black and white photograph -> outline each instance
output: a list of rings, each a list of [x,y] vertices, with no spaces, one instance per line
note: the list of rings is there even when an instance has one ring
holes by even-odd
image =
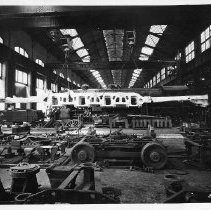
[[[41,207],[40,203],[55,207],[56,203],[67,208],[86,206],[94,210],[89,204],[103,204],[103,208],[107,208],[105,203],[113,209],[124,205],[120,204],[136,204],[137,209],[150,204],[156,204],[171,207],[175,204],[179,205],[194,204],[200,209],[211,202],[211,24],[211,4],[185,4],[181,3],[173,4],[158,4],[159,1],[144,4],[138,3],[118,4],[119,0],[105,4],[98,2],[87,4],[74,1],[73,5],[67,1],[62,4],[56,1],[46,4],[34,1],[25,2],[21,4],[0,3],[0,205],[3,210],[5,207],[22,208],[27,205]]]

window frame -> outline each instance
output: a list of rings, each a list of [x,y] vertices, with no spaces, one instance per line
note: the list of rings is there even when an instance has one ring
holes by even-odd
[[[159,71],[156,76],[156,78],[157,84],[161,82],[161,75]]]
[[[35,61],[37,64],[43,67],[44,67],[44,62],[40,59],[37,58]]]
[[[43,78],[38,77],[37,79],[36,77],[36,88],[39,89],[44,90],[45,88],[45,82]],[[42,84],[40,88],[40,86],[42,80]]]
[[[153,76],[152,80],[152,84],[154,87],[157,83],[157,81],[156,76]]]
[[[195,57],[195,43],[196,42],[192,41],[185,47],[185,59],[186,63],[188,63],[194,59]]]
[[[14,49],[14,51],[23,56],[27,58],[29,58],[29,56],[25,49],[21,47],[17,46],[15,46]]]
[[[28,86],[28,74],[26,71],[22,70],[18,69],[20,68],[15,68],[15,82],[21,84]],[[26,83],[24,80],[24,76],[26,79]],[[21,76],[19,75],[21,72],[22,75]]]
[[[165,67],[161,69],[160,74],[160,79],[161,81],[165,79],[166,77],[166,71]],[[161,71],[165,70],[164,71],[164,72]]]
[[[201,44],[201,53],[202,53],[207,50],[211,47],[211,25],[209,26],[203,31],[202,30],[200,38]],[[208,31],[208,37],[206,37],[206,31]],[[205,40],[202,40],[203,39]]]

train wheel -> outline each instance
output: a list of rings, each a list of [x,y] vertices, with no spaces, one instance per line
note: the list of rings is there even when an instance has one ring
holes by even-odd
[[[71,158],[73,162],[74,163],[78,163],[93,162],[95,157],[94,152],[94,147],[90,144],[86,142],[85,142],[78,144],[73,147],[71,153]]]
[[[151,143],[148,143],[142,148],[141,153],[141,159],[143,163],[146,167],[153,167],[155,169],[160,169],[164,167],[167,161],[167,155],[166,151],[164,147],[158,143],[154,142],[149,142]]]

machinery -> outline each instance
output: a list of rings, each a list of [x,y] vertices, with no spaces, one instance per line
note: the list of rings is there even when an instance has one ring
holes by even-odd
[[[18,137],[18,135],[3,135],[0,141],[0,149],[1,161],[10,163],[14,163],[19,156],[19,161],[26,160],[30,162],[31,161],[43,161],[49,160],[52,162],[59,156],[65,153],[65,149],[67,145],[67,140],[66,142],[64,138],[57,138],[54,136],[49,135],[47,136],[41,135],[37,136],[29,135],[20,135],[20,133]]]
[[[39,166],[23,163],[11,168],[10,170],[12,177],[12,184],[10,190],[5,190],[0,180],[0,204],[57,204],[61,203],[70,204],[115,204],[120,203],[120,197],[121,193],[111,187],[102,187],[99,179],[97,179],[97,168],[93,164],[86,162],[88,163],[78,164],[68,168],[68,167],[57,169],[57,174],[54,172],[57,179],[56,185],[51,185],[51,188],[44,187],[37,184],[36,173],[40,170]],[[211,194],[210,190],[205,190],[202,188],[191,187],[186,183],[174,175],[169,174],[164,176],[164,185],[167,197],[162,203],[205,203],[211,201]],[[62,172],[64,175],[64,169],[66,170],[66,176],[61,176]],[[59,173],[60,177],[58,178]]]
[[[189,158],[189,162],[203,168],[203,167],[207,167],[211,166],[211,130],[207,128],[194,128],[190,129],[186,129],[184,133],[183,131],[182,133],[185,138],[184,141],[184,143],[186,147],[186,151]]]
[[[165,203],[210,203],[211,201],[211,193],[210,189],[207,189],[203,187],[192,187],[188,185],[185,181],[179,178],[175,175],[171,174],[167,174],[164,178],[164,187],[166,192],[167,198],[164,202]]]
[[[25,110],[6,110],[1,112],[2,116],[1,115],[1,120],[6,122],[9,123],[20,123],[27,122],[32,123],[43,119],[44,117],[44,116],[41,110],[32,110],[29,109]]]
[[[150,167],[154,169],[162,169],[165,165],[167,161],[167,152],[165,147],[161,143],[151,136],[142,136],[142,137],[135,135],[126,135],[120,132],[116,132],[106,137],[102,137],[94,135],[87,136],[80,138],[82,139],[72,146],[71,150],[71,154],[69,158],[66,162],[78,163],[98,161],[102,161],[107,164],[114,163],[119,163],[119,164],[124,162],[132,166],[135,163],[139,165],[143,165],[146,167]]]
[[[35,165],[31,165],[26,163],[22,163],[10,169],[12,177],[12,185],[9,192],[5,190],[0,181],[0,204],[52,204],[56,203],[85,204],[104,204],[108,203],[112,204],[120,202],[118,196],[114,193],[113,195],[107,191],[102,188],[96,181],[95,176],[95,170],[92,164],[89,163],[78,165],[72,168],[66,179],[61,180],[61,184],[55,188],[47,188],[39,187],[36,178],[36,174],[39,170],[39,166]]]
[[[67,92],[59,93],[53,93],[49,91],[41,96],[37,97],[36,96],[32,96],[28,98],[14,97],[6,97],[5,99],[1,99],[1,103],[34,103],[43,102],[46,106],[48,108],[52,106],[57,106],[71,105],[75,107],[89,107],[94,106],[105,107],[109,108],[110,107],[141,107],[145,103],[157,103],[171,101],[189,101],[195,104],[202,105],[200,106],[204,107],[208,106],[208,95],[198,95],[176,96],[164,96],[160,97],[150,96],[151,92],[144,91],[144,96],[138,93],[129,91],[113,90],[109,90],[91,89],[85,90],[79,89],[81,90],[68,90]],[[187,88],[186,86],[182,88]],[[175,89],[178,90],[178,88]]]
[[[5,158],[11,158],[16,156],[14,155],[19,155],[23,160],[32,161],[34,157],[36,160],[43,161],[47,160],[53,162],[61,156],[62,160],[65,153],[65,148],[67,147],[71,148],[71,152],[69,156],[66,156],[66,163],[76,164],[81,163],[99,161],[104,164],[143,165],[146,167],[150,167],[154,169],[162,169],[165,165],[167,161],[167,152],[165,147],[157,139],[153,129],[148,129],[148,135],[144,136],[132,135],[127,135],[119,131],[114,132],[109,135],[105,135],[99,136],[93,131],[84,136],[60,134],[57,134],[45,136],[34,136],[32,135],[20,136],[18,140],[15,135],[6,136],[1,140],[0,151]]]

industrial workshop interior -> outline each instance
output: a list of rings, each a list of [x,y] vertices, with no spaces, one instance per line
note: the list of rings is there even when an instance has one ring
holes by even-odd
[[[207,5],[117,6],[64,6],[58,5],[32,6],[0,6],[0,204],[4,205],[17,204],[132,204],[173,203],[211,203],[211,197],[211,37],[211,5]]]

